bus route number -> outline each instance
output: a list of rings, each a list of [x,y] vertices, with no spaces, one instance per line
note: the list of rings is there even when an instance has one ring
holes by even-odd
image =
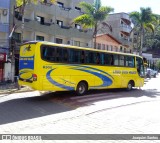
[[[52,66],[43,66],[43,69],[52,69]]]

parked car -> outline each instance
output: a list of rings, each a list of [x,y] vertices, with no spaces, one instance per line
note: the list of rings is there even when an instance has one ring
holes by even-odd
[[[152,77],[156,78],[157,73],[158,72],[152,69],[148,68],[147,69],[146,74],[146,78],[151,78]]]

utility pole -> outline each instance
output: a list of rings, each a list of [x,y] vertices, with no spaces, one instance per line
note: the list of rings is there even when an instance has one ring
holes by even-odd
[[[13,27],[9,36],[10,42],[10,49],[11,63],[11,81],[14,82],[14,78],[15,68],[15,56],[14,58],[15,54],[15,41],[13,37],[13,34],[16,26],[15,23],[14,19],[15,15],[15,5],[13,8],[13,21],[12,25]]]

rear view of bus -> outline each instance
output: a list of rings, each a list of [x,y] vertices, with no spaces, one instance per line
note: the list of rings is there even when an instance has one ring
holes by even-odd
[[[34,71],[35,63],[34,64],[35,58],[36,42],[29,42],[31,43],[27,43],[21,46],[20,51],[19,68],[19,78],[18,82],[20,86],[21,86],[25,85],[30,87],[34,89],[34,81],[38,80],[37,79],[37,75],[33,73],[35,72]]]

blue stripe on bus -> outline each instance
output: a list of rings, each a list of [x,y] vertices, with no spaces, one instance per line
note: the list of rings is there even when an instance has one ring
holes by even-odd
[[[76,67],[74,69],[88,68],[91,69],[98,71],[105,74],[113,79],[115,78],[106,72],[102,70],[100,70],[96,68],[91,67],[83,65],[73,64],[66,64],[68,65],[64,64],[61,64],[57,63],[59,64],[46,64],[49,65],[61,65],[65,66],[63,65],[70,67],[71,66],[72,67]]]
[[[103,71],[98,69],[87,66],[81,66],[77,65],[80,67],[76,67],[73,69],[78,69],[79,70],[80,69],[81,71],[81,67],[84,68],[88,68],[102,73],[107,74],[105,75],[112,77],[110,78],[114,79],[111,75],[106,72]]]
[[[106,76],[97,72],[92,71],[83,69],[78,69],[81,71],[83,71],[94,75],[101,79],[103,82],[103,84],[98,86],[92,86],[95,87],[103,87],[110,86],[112,84],[112,80]]]
[[[100,78],[103,82],[104,83],[98,86],[92,86],[92,88],[95,87],[93,88],[100,87],[104,87],[109,86],[113,83],[111,79],[108,77],[100,73],[96,72],[90,70],[82,69],[76,69],[74,70],[78,70],[89,73],[99,78]],[[74,90],[74,87],[67,86],[63,84],[61,84],[52,79],[50,74],[51,74],[52,71],[56,69],[51,69],[53,70],[48,71],[46,75],[47,78],[49,82],[50,82],[56,86],[57,86],[61,88],[63,88],[67,90]]]
[[[51,69],[53,70],[48,71],[46,75],[47,78],[49,82],[50,82],[56,86],[61,87],[59,88],[63,88],[67,90],[74,90],[74,87],[67,86],[59,83],[52,79],[50,74],[51,74],[52,71],[56,69]]]

